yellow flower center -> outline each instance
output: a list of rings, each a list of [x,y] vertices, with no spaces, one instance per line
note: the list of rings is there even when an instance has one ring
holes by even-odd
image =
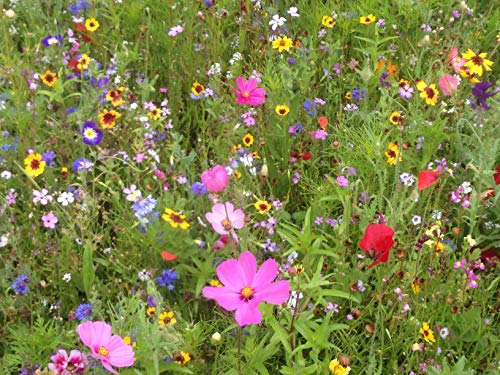
[[[107,349],[105,347],[101,346],[98,349],[98,354],[102,355],[106,357],[107,357],[109,353]]]
[[[241,292],[242,297],[246,300],[250,300],[252,298],[253,294],[253,290],[252,288],[247,286],[242,289]]]
[[[248,98],[250,95],[248,91],[244,91],[243,96],[246,98]]]
[[[225,230],[231,229],[232,226],[230,221],[226,218],[222,221],[222,224],[224,228],[225,229],[227,229]]]

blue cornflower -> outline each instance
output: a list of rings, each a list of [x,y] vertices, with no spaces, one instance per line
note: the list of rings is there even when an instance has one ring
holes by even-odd
[[[27,284],[29,280],[27,275],[22,275],[17,277],[15,281],[11,284],[12,289],[18,294],[23,295],[27,294],[29,290]]]
[[[75,317],[80,321],[86,320],[90,318],[91,318],[92,312],[92,305],[90,304],[81,304],[76,308],[75,313]]]
[[[206,194],[207,190],[207,189],[203,183],[201,182],[195,182],[191,187],[193,194],[198,195],[202,195]]]
[[[309,99],[304,102],[303,107],[306,111],[309,111],[314,108],[315,104],[313,100]]]
[[[52,151],[47,151],[42,154],[42,160],[45,161],[48,166],[54,166],[56,165],[54,161],[56,157],[56,154]]]
[[[164,270],[162,271],[162,275],[160,277],[156,278],[156,282],[161,286],[168,286],[169,291],[174,289],[174,287],[173,283],[178,280],[178,275],[176,271],[171,269],[167,269],[169,270]]]
[[[66,110],[66,114],[68,115],[75,112],[76,110],[77,112],[77,107],[71,106],[72,107],[68,107]]]
[[[77,158],[73,163],[73,171],[76,172],[81,172],[86,170],[90,170],[93,168],[94,164],[94,163],[89,160],[85,158]]]
[[[365,96],[366,93],[364,89],[354,89],[352,92],[352,98],[353,98],[358,102],[366,97]]]
[[[143,198],[139,197],[140,198],[136,199],[132,205],[132,209],[134,210],[135,214],[138,218],[141,218],[151,213],[154,209],[156,205],[157,201],[153,199],[151,195],[147,197]]]

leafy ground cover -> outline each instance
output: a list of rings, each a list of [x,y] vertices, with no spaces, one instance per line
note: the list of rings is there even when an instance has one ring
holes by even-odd
[[[360,1],[356,2],[227,0],[167,1],[10,0],[1,2],[0,129],[0,292],[0,359],[4,374],[177,374],[498,374],[498,274],[500,161],[498,155],[498,83],[499,11],[494,2],[441,0]]]

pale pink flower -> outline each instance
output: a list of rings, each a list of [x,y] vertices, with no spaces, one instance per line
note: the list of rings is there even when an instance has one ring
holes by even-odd
[[[49,358],[54,362],[48,364],[48,370],[49,370],[56,374],[66,375],[79,374],[84,373],[87,365],[87,361],[86,356],[77,350],[71,350],[69,358],[66,350],[60,349],[54,354]]]
[[[228,181],[228,177],[227,173],[225,169],[222,165],[216,165],[216,166],[203,172],[201,176],[201,179],[206,188],[210,191],[215,193],[219,193],[223,191],[227,187]]]
[[[459,84],[459,79],[449,74],[444,74],[438,81],[444,96],[452,96],[453,94],[457,89]]]
[[[44,227],[48,228],[53,229],[55,228],[58,221],[58,219],[56,215],[52,212],[50,212],[42,216],[42,219]]]
[[[92,352],[90,356],[101,361],[103,367],[114,374],[119,374],[110,366],[123,367],[132,366],[135,360],[133,350],[131,346],[126,344],[119,335],[112,335],[112,327],[104,322],[96,322],[88,321],[78,326],[77,331],[83,343],[90,348]]]
[[[235,210],[233,204],[229,202],[224,203],[218,203],[214,204],[212,208],[212,212],[207,213],[206,218],[211,224],[215,232],[224,235],[229,234],[231,229],[241,229],[244,225],[244,220],[245,216],[244,212],[240,209]]]
[[[447,57],[451,65],[455,72],[455,73],[459,73],[460,70],[466,62],[467,60],[458,56],[458,50],[455,46],[448,55]]]
[[[241,326],[252,324],[259,324],[263,318],[257,306],[263,301],[276,305],[282,304],[288,300],[290,293],[290,285],[289,281],[284,280],[273,282],[278,274],[279,265],[275,260],[269,259],[263,263],[257,272],[257,263],[254,255],[250,252],[246,251],[240,255],[239,260],[235,259],[230,259],[223,262],[217,267],[217,276],[224,287],[203,287],[202,294],[207,298],[216,300],[223,309],[230,311],[236,310],[235,317],[236,322]]]
[[[236,77],[236,83],[239,89],[232,88],[233,92],[237,95],[237,103],[245,105],[245,104],[249,104],[253,106],[257,106],[264,103],[266,99],[265,97],[266,91],[261,88],[257,88],[258,81],[252,78],[247,81],[242,77]]]

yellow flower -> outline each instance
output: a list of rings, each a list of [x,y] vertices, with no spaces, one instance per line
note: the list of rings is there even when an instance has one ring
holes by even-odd
[[[260,214],[264,214],[271,209],[271,206],[267,201],[263,200],[258,200],[254,205],[254,207],[258,210]]]
[[[172,326],[176,324],[177,322],[176,318],[174,316],[174,312],[172,311],[166,311],[159,315],[159,324],[163,326],[165,325]]]
[[[116,107],[122,105],[124,101],[123,100],[121,96],[121,94],[125,89],[122,87],[118,88],[120,89],[114,90],[109,90],[107,94],[106,95],[106,99],[111,102],[112,105]]]
[[[420,97],[424,99],[425,99],[426,103],[430,105],[436,105],[438,98],[438,92],[434,83],[428,86],[427,85],[424,81],[419,81],[417,84],[417,88],[420,92],[421,90]]]
[[[364,16],[360,17],[360,23],[363,24],[368,24],[372,23],[376,21],[376,17],[372,14],[371,13],[367,16]]]
[[[149,317],[154,316],[156,313],[156,308],[154,307],[149,307],[146,311],[146,315]]]
[[[155,108],[149,112],[148,112],[147,116],[154,120],[155,120],[159,119],[161,115],[161,111],[156,108]]]
[[[91,19],[86,19],[85,23],[85,27],[87,31],[92,32],[96,31],[99,27],[100,26],[98,21],[94,18],[89,18]]]
[[[240,172],[236,170],[234,172],[233,170],[233,175],[235,180],[240,179],[242,175],[241,172]]]
[[[442,242],[438,240],[437,239],[433,246],[435,253],[437,257],[439,254],[444,252],[444,246]]]
[[[331,28],[336,24],[336,21],[330,16],[325,15],[322,19],[322,25],[326,27]]]
[[[42,160],[42,158],[41,154],[35,153],[37,154],[31,154],[27,156],[24,160],[25,170],[28,175],[32,177],[36,177],[42,174],[46,165],[46,162]]]
[[[205,89],[204,86],[197,82],[194,82],[192,87],[191,89],[191,93],[192,91],[193,95],[198,96],[203,93]]]
[[[192,359],[190,354],[186,352],[182,352],[180,353],[181,354],[177,353],[173,355],[173,359],[176,364],[179,364],[184,367],[186,363],[188,363]]]
[[[214,279],[209,282],[210,286],[215,287],[222,287],[222,284],[217,280]]]
[[[115,126],[115,121],[122,116],[121,115],[121,114],[113,110],[110,110],[104,109],[104,111],[98,114],[100,115],[98,115],[100,122],[101,126],[105,129],[112,128]]]
[[[422,326],[419,331],[419,333],[423,334],[424,338],[426,342],[434,342],[436,341],[432,330],[429,326],[427,322],[423,322],[422,325]]]
[[[254,137],[249,133],[247,133],[243,138],[242,140],[244,145],[247,147],[249,147],[253,144],[254,140]]]
[[[180,226],[181,229],[185,230],[190,227],[190,225],[187,220],[185,220],[186,216],[178,213],[169,208],[165,208],[165,212],[162,216],[163,220],[169,222],[172,227],[176,228]]]
[[[348,91],[347,93],[346,91],[345,97],[347,100],[351,100],[352,99],[352,95],[350,91]]]
[[[42,80],[44,84],[50,87],[51,87],[56,83],[58,79],[57,77],[57,73],[52,72],[49,70],[47,70],[41,77]]]
[[[329,364],[329,369],[332,375],[347,375],[349,374],[351,370],[350,366],[345,367],[341,365],[338,359],[333,359]]]
[[[418,294],[420,290],[420,286],[415,281],[411,283],[411,287],[414,294]]]
[[[400,111],[394,111],[396,112],[392,112],[389,118],[390,122],[395,125],[401,125],[404,123],[405,119],[405,118]]]
[[[390,165],[396,165],[397,161],[401,161],[402,159],[400,154],[398,145],[394,143],[391,142],[388,147],[388,151],[384,153],[387,158],[386,162]]]
[[[125,344],[133,347],[136,347],[137,343],[130,338],[130,336],[126,336],[122,338],[124,339],[123,340]]]
[[[471,75],[476,74],[482,77],[483,73],[483,66],[486,71],[491,71],[491,67],[494,63],[491,61],[486,59],[487,53],[481,53],[477,55],[469,48],[466,53],[462,53],[462,57],[467,60],[464,65],[464,66],[469,68],[469,74]]]
[[[77,67],[79,70],[83,70],[88,69],[89,64],[91,59],[88,55],[84,53],[77,61]]]
[[[283,116],[287,115],[290,111],[289,107],[286,105],[278,105],[277,107],[276,105],[275,111],[279,116]]]
[[[285,50],[288,51],[292,45],[292,39],[289,38],[285,36],[283,37],[279,36],[277,39],[272,42],[272,46],[274,49],[278,49],[278,52],[281,53]]]

